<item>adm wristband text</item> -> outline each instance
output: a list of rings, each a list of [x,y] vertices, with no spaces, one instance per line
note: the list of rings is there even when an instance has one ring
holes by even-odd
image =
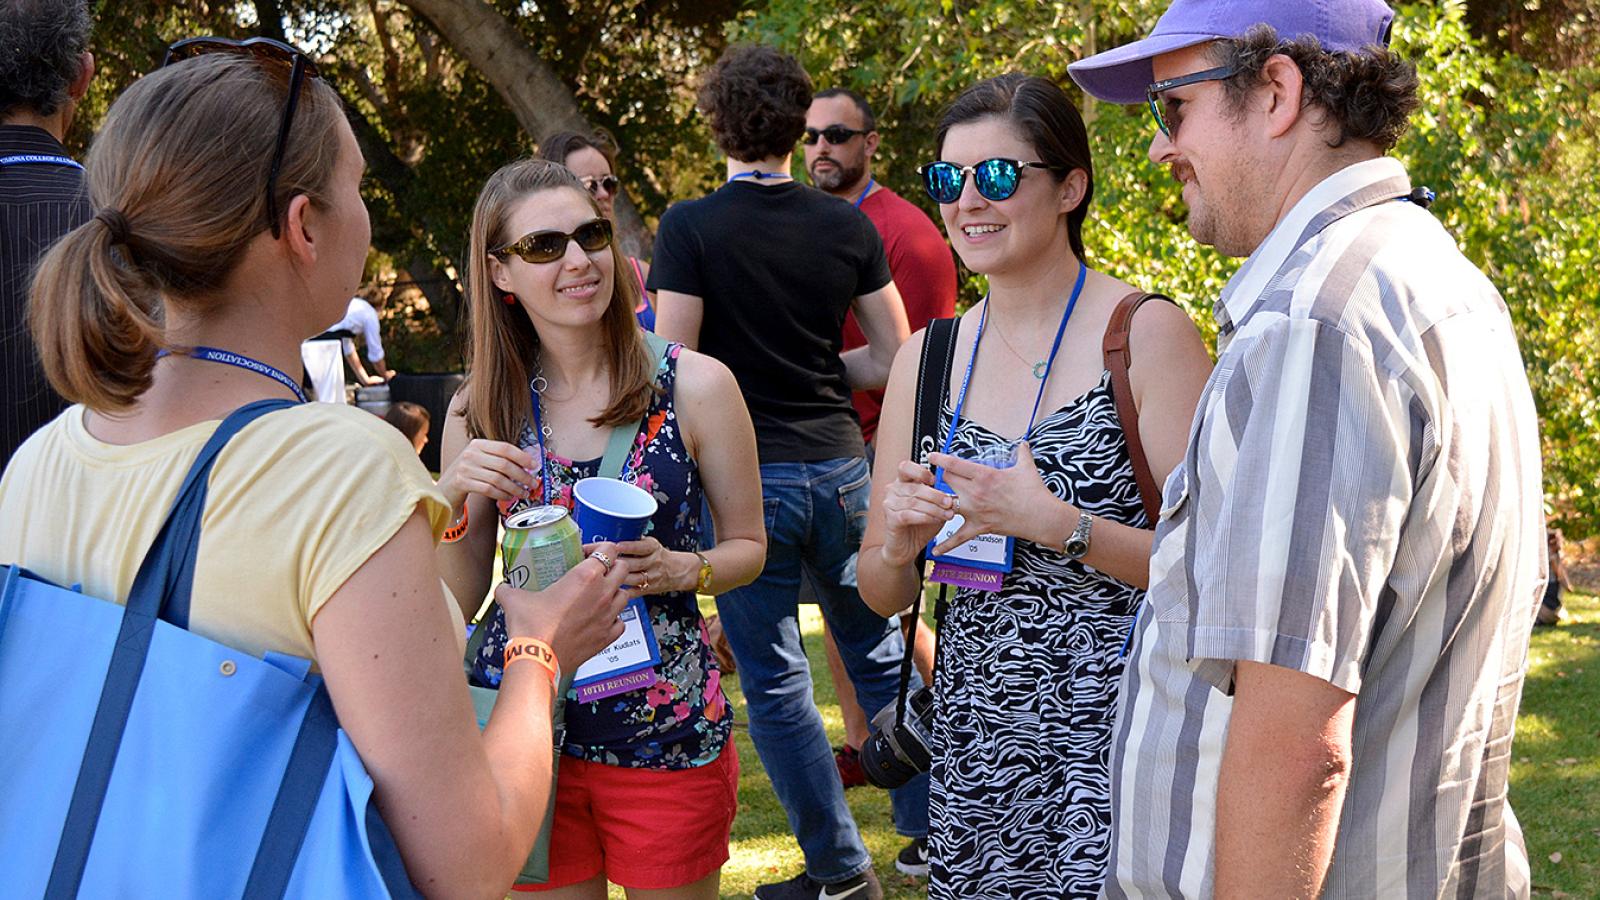
[[[468,502],[464,501],[460,517],[443,532],[440,539],[442,543],[455,543],[459,541],[466,535],[468,528]]]
[[[555,653],[548,644],[538,639],[525,637],[509,640],[505,648],[502,671],[508,670],[514,663],[524,660],[530,660],[537,663],[547,671],[551,677],[553,685],[559,683],[561,675],[559,663]]]

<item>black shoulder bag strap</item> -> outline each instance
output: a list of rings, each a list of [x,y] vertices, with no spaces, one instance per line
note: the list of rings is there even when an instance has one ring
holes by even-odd
[[[928,455],[938,448],[938,428],[942,409],[948,396],[950,379],[953,369],[959,318],[940,318],[930,322],[925,332],[919,364],[913,423],[911,460],[926,466]],[[901,665],[896,705],[897,720],[903,720],[918,630],[914,624],[919,620],[923,596],[922,575],[925,565],[925,555],[919,553],[917,560],[918,586],[911,608],[913,626],[907,639]],[[942,627],[947,601],[948,586],[941,584],[939,597],[935,609],[935,628]]]

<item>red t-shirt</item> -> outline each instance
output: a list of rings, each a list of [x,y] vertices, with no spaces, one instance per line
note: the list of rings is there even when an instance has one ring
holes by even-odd
[[[883,243],[892,277],[902,297],[912,333],[924,328],[932,319],[954,316],[957,289],[956,267],[951,249],[939,229],[922,210],[885,187],[868,196],[860,207],[877,228]],[[853,391],[852,402],[860,418],[864,439],[870,443],[874,437],[883,398],[883,391]],[[866,345],[867,341],[852,312],[845,319],[842,347],[846,350]]]

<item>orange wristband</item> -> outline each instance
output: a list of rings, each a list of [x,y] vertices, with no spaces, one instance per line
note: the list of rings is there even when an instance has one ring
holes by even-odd
[[[502,671],[508,670],[512,664],[524,660],[530,660],[539,664],[550,674],[553,684],[559,682],[561,676],[559,662],[554,651],[546,642],[533,638],[524,637],[511,639],[505,647]]]
[[[459,541],[466,535],[468,527],[468,502],[464,501],[460,518],[450,525],[443,533],[441,537],[441,543],[454,543]]]

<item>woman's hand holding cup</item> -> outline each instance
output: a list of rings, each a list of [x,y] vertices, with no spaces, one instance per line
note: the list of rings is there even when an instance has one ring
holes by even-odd
[[[1023,441],[1015,445],[1014,462],[1009,446],[981,451],[974,459],[939,453],[930,454],[929,461],[941,470],[945,481],[957,499],[957,511],[965,520],[954,533],[934,549],[934,553],[947,553],[981,534],[994,534],[1033,539],[1030,527],[1045,502],[1055,499],[1044,484],[1027,443]]]
[[[898,566],[911,564],[923,548],[956,513],[956,502],[953,496],[936,488],[934,476],[928,468],[905,459],[896,468],[896,480],[888,486],[883,499],[885,536],[881,551],[886,562]]]
[[[623,541],[616,545],[620,554],[619,564],[627,567],[630,573],[625,582],[633,596],[654,595],[694,589],[699,584],[699,558],[693,554],[666,550],[655,538],[646,536],[637,540]]]

